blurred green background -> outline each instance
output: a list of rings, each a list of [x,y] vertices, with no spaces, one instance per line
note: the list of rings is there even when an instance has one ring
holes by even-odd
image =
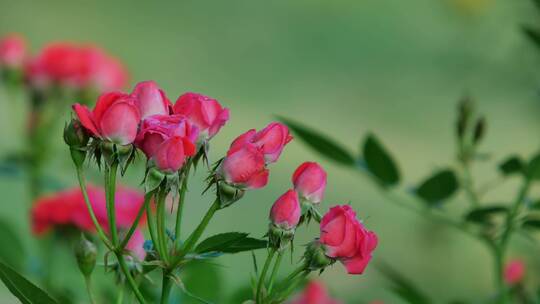
[[[0,1],[0,35],[16,31],[26,36],[35,52],[48,42],[62,40],[96,43],[122,59],[129,68],[132,84],[147,79],[156,80],[173,100],[184,91],[200,92],[216,98],[231,110],[231,121],[213,141],[211,154],[216,161],[236,135],[250,128],[261,128],[277,114],[301,121],[337,139],[352,150],[358,151],[363,134],[374,131],[397,159],[406,181],[404,188],[417,183],[433,170],[454,162],[454,127],[456,101],[465,94],[471,94],[488,120],[488,135],[482,147],[496,161],[513,152],[527,157],[538,148],[540,127],[539,80],[540,54],[519,30],[522,24],[540,24],[540,17],[529,0],[404,0],[323,1],[319,0],[273,1]],[[493,292],[491,260],[485,248],[469,237],[394,207],[380,195],[372,184],[361,176],[322,159],[299,141],[293,141],[286,149],[280,161],[271,167],[270,184],[262,190],[252,191],[239,203],[219,213],[207,234],[231,230],[251,232],[256,237],[266,233],[268,209],[278,196],[291,186],[290,177],[297,165],[306,160],[317,160],[328,170],[329,182],[323,210],[333,204],[350,202],[371,229],[378,233],[381,242],[373,260],[388,262],[439,302],[461,299],[475,302]],[[348,303],[381,299],[389,303],[400,302],[387,288],[387,282],[372,264],[363,276],[350,276],[337,264],[321,276],[336,297]],[[220,257],[216,268],[223,279],[217,287],[210,281],[199,291],[218,292],[216,303],[226,303],[229,296],[248,283],[252,266],[249,254]],[[23,179],[0,178],[3,206],[0,215],[17,227],[28,248],[32,248],[26,207],[28,198]],[[22,147],[23,110],[3,92],[0,107],[0,155]],[[57,157],[48,164],[50,177],[66,185],[76,185],[67,150],[62,144],[59,130],[50,130]],[[213,199],[209,195],[200,197],[204,172],[200,172],[188,196],[186,226],[195,226]],[[531,269],[540,267],[539,254],[531,255],[532,245],[516,239],[510,255],[536,257],[527,261]],[[515,193],[511,182],[487,195],[489,199],[502,203]],[[474,176],[487,181],[498,173],[488,164],[474,167]],[[142,170],[131,169],[123,182],[136,187],[142,178]],[[300,230],[296,243],[305,244],[318,233],[314,226],[308,231]],[[463,196],[458,194],[446,207],[452,212],[460,214]],[[1,303],[15,302],[2,286]]]

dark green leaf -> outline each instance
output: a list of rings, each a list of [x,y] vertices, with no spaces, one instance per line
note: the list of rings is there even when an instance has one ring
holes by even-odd
[[[228,233],[224,233],[215,235],[208,238],[199,243],[195,249],[195,252],[200,254],[201,253],[216,251],[217,252],[225,252],[223,251],[234,243],[239,241],[247,237],[248,233],[230,232]]]
[[[528,208],[534,210],[540,210],[540,200],[535,200],[537,201],[533,201],[528,204]]]
[[[504,206],[500,205],[492,205],[494,206],[489,206],[477,208],[471,211],[465,216],[465,220],[468,221],[478,223],[484,223],[488,222],[491,216],[500,213],[505,213],[509,210]]]
[[[535,46],[540,48],[540,32],[536,29],[534,29],[528,26],[523,26],[522,29],[524,33],[530,40],[532,42],[536,45]]]
[[[422,182],[420,186],[416,190],[416,194],[425,201],[430,204],[434,204],[444,200],[450,197],[458,188],[458,182],[456,177],[453,171],[449,169],[445,169],[436,173]]]
[[[10,225],[3,220],[0,220],[0,244],[10,244],[1,246],[0,247],[0,260],[10,265],[16,269],[20,269],[23,265],[25,254],[24,249],[19,237],[15,231]]]
[[[354,158],[345,148],[338,144],[333,140],[324,135],[320,134],[319,132],[304,126],[299,123],[293,121],[282,117],[277,118],[287,125],[294,132],[296,136],[302,140],[313,149],[322,155],[343,165],[350,166],[354,166],[355,162]]]
[[[540,179],[540,154],[538,154],[533,157],[529,162],[527,166],[527,177],[533,180],[537,180]]]
[[[523,221],[522,226],[524,228],[531,229],[540,230],[540,218],[528,218]]]
[[[403,300],[408,303],[413,304],[430,304],[431,300],[409,280],[403,276],[395,270],[386,264],[381,264],[383,265],[378,265],[378,268],[392,284],[391,283],[391,288],[393,292]]]
[[[363,155],[367,168],[372,174],[382,185],[389,186],[397,184],[400,178],[397,166],[390,155],[382,145],[375,135],[369,134],[366,138],[363,145]]]
[[[249,237],[240,240],[239,241],[232,244],[224,250],[222,250],[222,252],[227,253],[235,253],[254,250],[267,248],[269,243],[265,240],[257,239]]]
[[[13,295],[14,295],[24,304],[57,304],[57,302],[50,297],[47,293],[38,287],[33,284],[4,263],[0,262],[0,278]]]
[[[514,174],[522,173],[524,170],[524,166],[523,162],[520,157],[514,155],[509,157],[501,163],[500,163],[498,167],[500,172],[504,175],[506,176]]]

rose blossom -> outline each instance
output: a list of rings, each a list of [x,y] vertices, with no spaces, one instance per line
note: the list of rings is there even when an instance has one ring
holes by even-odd
[[[277,199],[273,205],[270,212],[270,218],[273,224],[278,227],[289,230],[295,228],[298,224],[300,219],[301,213],[301,209],[297,193],[292,189],[290,189]]]
[[[314,162],[305,162],[298,167],[293,174],[292,179],[294,185],[294,189],[298,192],[299,196],[309,201],[314,204],[317,204],[321,202],[323,198],[327,182],[327,175],[320,165]]]
[[[126,94],[117,92],[113,92],[104,94],[100,96],[92,113],[86,106],[78,104],[72,106],[81,123],[94,137],[102,138],[121,145],[125,145],[133,143],[137,134],[138,127],[140,120],[140,114],[133,98]]]
[[[514,285],[521,282],[523,280],[525,273],[525,266],[522,260],[516,259],[510,261],[505,265],[504,272],[504,278],[505,282],[509,285]]]
[[[252,189],[262,188],[267,184],[269,172],[265,165],[264,155],[261,149],[251,145],[245,145],[245,146],[234,151],[229,151],[221,164],[220,171],[223,178],[229,184],[243,188]]]
[[[169,109],[171,106],[170,102],[163,90],[160,89],[157,84],[153,81],[145,81],[137,84],[130,95],[135,99],[136,104],[139,109],[141,115],[141,119],[144,119],[150,116],[158,114],[161,115],[169,115]]]
[[[247,144],[252,144],[261,148],[265,156],[266,163],[272,163],[277,161],[286,144],[290,142],[293,138],[290,134],[286,125],[278,122],[273,122],[258,132],[254,129],[249,130],[235,139],[231,145],[230,151],[234,151],[241,148]]]
[[[296,299],[291,302],[291,304],[339,304],[342,302],[333,299],[329,296],[328,292],[325,287],[321,282],[315,281],[310,281],[306,286],[303,291],[301,295]]]
[[[22,66],[27,55],[27,51],[26,44],[25,40],[20,36],[16,34],[10,34],[0,39],[0,66],[4,66],[11,69],[18,68]]]
[[[170,172],[178,171],[184,163],[186,157],[194,155],[196,151],[194,143],[198,135],[198,129],[192,126],[182,115],[153,115],[143,121],[135,142],[137,147],[141,149],[149,159],[153,159],[160,170]]]
[[[180,114],[184,115],[199,129],[201,138],[203,140],[211,139],[229,119],[229,110],[221,106],[218,101],[209,97],[199,94],[190,92],[184,94],[179,97],[173,107],[173,112],[176,114]]]
[[[349,274],[362,274],[367,265],[372,257],[372,253],[377,246],[378,240],[375,233],[366,229],[362,223],[357,219],[355,211],[348,205],[338,205],[330,209],[323,217],[320,224],[320,243],[324,245],[325,249],[325,253],[328,257],[336,259],[343,263]]]

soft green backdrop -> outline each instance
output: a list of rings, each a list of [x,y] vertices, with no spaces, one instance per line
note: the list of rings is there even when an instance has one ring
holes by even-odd
[[[247,1],[0,1],[0,33],[19,32],[26,36],[35,51],[49,41],[64,40],[96,43],[124,60],[131,73],[132,83],[148,79],[156,80],[173,99],[186,90],[201,92],[214,97],[231,109],[231,120],[213,142],[212,154],[216,160],[236,135],[249,128],[260,128],[279,114],[302,121],[338,139],[356,151],[364,132],[375,131],[398,160],[406,180],[405,189],[435,169],[453,162],[453,126],[456,100],[466,92],[473,96],[488,119],[488,136],[482,148],[497,160],[512,152],[527,156],[538,148],[540,127],[538,95],[540,53],[520,33],[521,24],[540,24],[540,18],[529,0],[408,0],[323,1],[319,0]],[[270,185],[262,190],[250,192],[242,202],[220,213],[210,227],[209,233],[229,230],[250,231],[257,236],[265,233],[268,209],[273,200],[290,186],[290,176],[298,164],[305,160],[318,160],[329,172],[329,182],[324,208],[332,204],[350,202],[370,228],[378,233],[381,242],[373,259],[390,263],[440,302],[460,298],[476,301],[492,291],[491,266],[488,253],[472,239],[452,230],[438,228],[430,222],[390,205],[366,179],[320,158],[298,141],[292,141],[280,161],[271,167]],[[334,294],[349,304],[378,298],[394,304],[398,300],[386,289],[386,280],[371,266],[363,276],[348,276],[339,264],[321,276]],[[21,236],[30,240],[25,204],[27,199],[22,181],[2,178],[0,184],[2,204],[0,215],[19,227]],[[3,94],[0,106],[0,152],[5,153],[21,145],[22,111]],[[252,267],[248,254],[220,258],[223,294],[228,295],[247,282]],[[60,130],[51,130],[51,139],[57,141],[57,157],[50,165],[50,175],[69,185],[76,184],[67,151],[61,144]],[[186,224],[193,228],[209,204],[211,197],[198,198],[203,184],[195,184],[189,194]],[[511,183],[488,197],[501,202],[514,194]],[[497,173],[491,166],[480,166],[473,171],[476,176],[488,179]],[[512,253],[518,256],[535,248],[518,240]],[[126,183],[136,186],[143,176],[131,170]],[[300,232],[297,243],[306,243],[318,231]],[[531,269],[540,267],[540,260],[528,260]],[[459,206],[462,197],[458,196],[448,204]],[[15,301],[7,295],[2,304]]]

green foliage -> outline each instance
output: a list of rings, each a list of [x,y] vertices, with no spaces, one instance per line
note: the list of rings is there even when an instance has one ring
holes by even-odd
[[[24,304],[55,304],[59,303],[53,299],[44,291],[26,279],[11,268],[3,263],[0,262],[0,278],[13,295],[14,295]]]
[[[379,271],[384,274],[387,279],[391,281],[391,290],[400,298],[407,303],[414,304],[428,304],[432,303],[428,296],[419,289],[408,279],[403,276],[395,270],[388,265],[382,264],[378,266]]]
[[[309,146],[323,156],[343,165],[350,166],[354,166],[355,162],[354,157],[343,147],[328,137],[295,121],[281,117],[277,118],[287,125],[295,134],[299,138],[305,142]]]
[[[523,228],[535,230],[540,230],[540,218],[534,217],[528,217],[523,221],[522,226]]]
[[[540,154],[537,154],[530,160],[527,166],[526,171],[527,177],[532,180],[539,180],[540,178]]]
[[[449,198],[453,194],[455,193],[458,188],[458,181],[454,172],[450,169],[445,169],[437,172],[422,182],[415,192],[422,199],[431,205],[435,204]]]
[[[18,270],[22,268],[24,262],[25,252],[19,236],[15,231],[8,223],[3,220],[0,220],[0,243],[5,245],[0,246],[0,260],[10,265],[14,268]]]
[[[528,26],[523,26],[522,29],[523,32],[535,46],[540,48],[540,32],[536,29],[534,29]]]
[[[392,186],[397,184],[400,180],[400,176],[398,168],[395,162],[374,134],[369,134],[366,138],[363,145],[363,155],[367,168],[377,180],[381,184],[384,186]]]
[[[515,174],[519,174],[524,172],[524,166],[525,168],[523,161],[520,157],[516,155],[512,155],[500,163],[498,166],[499,171],[505,176],[507,176]]]
[[[195,252],[199,254],[212,252],[231,253],[235,253],[254,250],[268,247],[267,241],[248,237],[248,233],[232,232],[228,233],[223,233],[212,236],[199,243],[195,249]]]
[[[494,205],[490,206],[481,207],[474,209],[466,214],[465,219],[466,221],[483,224],[488,223],[492,217],[494,215],[508,212],[508,210],[505,206],[501,205]]]

